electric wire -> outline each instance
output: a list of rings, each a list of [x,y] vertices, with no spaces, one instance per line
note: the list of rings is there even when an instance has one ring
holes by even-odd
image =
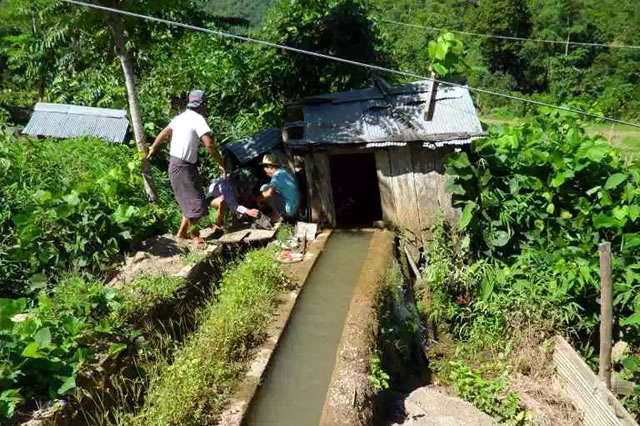
[[[532,42],[553,44],[566,45],[572,45],[592,47],[616,48],[631,49],[640,49],[640,46],[636,45],[613,44],[586,42],[578,42],[567,40],[567,41],[543,39],[538,39],[492,34],[487,34],[457,30],[452,30],[442,27],[433,27],[396,21],[384,18],[379,20],[383,22],[404,26],[425,29],[431,31],[447,31],[453,33],[464,35],[488,38],[494,38],[512,41]]]
[[[137,18],[150,21],[183,28],[246,42],[254,43],[300,54],[311,56],[387,73],[436,82],[446,86],[462,88],[475,92],[513,100],[581,115],[630,126],[640,128],[640,123],[634,123],[576,109],[524,98],[480,88],[473,87],[446,81],[418,74],[351,60],[339,57],[306,50],[258,39],[205,28],[137,13],[83,2],[75,0],[60,0],[71,4]]]

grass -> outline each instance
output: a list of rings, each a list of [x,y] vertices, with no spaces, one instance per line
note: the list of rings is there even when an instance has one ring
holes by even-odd
[[[173,298],[176,291],[185,285],[185,278],[163,275],[159,276],[145,276],[129,284],[122,289],[119,294],[119,304],[110,316],[118,322],[125,322],[134,318],[146,315],[160,302]]]
[[[126,424],[141,425],[204,425],[214,423],[228,398],[232,393],[244,370],[251,350],[261,341],[274,305],[278,291],[286,280],[280,266],[273,259],[273,252],[267,248],[249,253],[244,260],[226,271],[216,295],[202,310],[199,315],[200,326],[176,353],[172,364],[166,366],[158,377],[152,380],[144,405],[139,413],[127,420]]]
[[[180,258],[182,264],[187,265],[199,263],[203,261],[206,257],[206,254],[202,251],[191,251],[182,255]]]

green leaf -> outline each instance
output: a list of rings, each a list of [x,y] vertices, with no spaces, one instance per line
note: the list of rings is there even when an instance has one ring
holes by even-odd
[[[76,379],[75,375],[67,378],[57,391],[58,395],[65,395],[67,394],[76,387]]]
[[[630,250],[640,246],[640,234],[632,233],[626,233],[628,234],[624,234],[624,239],[625,243],[624,248],[626,250]]]
[[[609,152],[611,150],[607,147],[603,146],[597,146],[590,148],[587,152],[587,157],[594,162],[601,162]]]
[[[457,169],[463,169],[471,166],[469,159],[466,152],[460,152],[462,153],[453,154],[448,157],[448,164]]]
[[[2,391],[0,394],[0,418],[5,418],[9,419],[13,417],[15,410],[17,406],[23,403],[24,399],[20,393],[20,389],[10,389]]]
[[[439,76],[443,77],[447,75],[448,71],[446,67],[441,64],[437,63],[435,63],[431,65],[433,69]]]
[[[640,312],[637,312],[626,318],[621,321],[621,324],[625,326],[631,325],[635,325],[640,324]]]
[[[625,174],[621,173],[617,173],[612,175],[608,178],[604,188],[608,190],[616,188],[618,186],[626,180],[628,176]]]
[[[624,368],[633,372],[636,372],[640,367],[640,358],[637,357],[639,356],[633,355],[629,355],[622,360],[622,364]]]
[[[46,327],[41,329],[36,333],[34,337],[34,341],[38,344],[40,348],[45,348],[51,345],[51,335],[50,331],[48,327]]]
[[[640,218],[640,206],[636,205],[632,205],[628,206],[628,215],[631,220],[631,221],[635,221],[639,216]]]
[[[493,231],[489,233],[488,239],[487,243],[493,247],[504,247],[509,241],[511,237],[506,231],[500,230],[496,230],[498,231]]]
[[[469,201],[465,206],[463,213],[458,225],[461,230],[465,230],[473,218],[473,214],[477,207],[477,205],[475,202]]]
[[[600,215],[595,215],[593,219],[593,223],[594,227],[599,229],[602,228],[611,228],[618,227],[619,223],[615,218],[605,214],[598,214]]]
[[[37,354],[39,349],[39,345],[37,342],[33,342],[26,346],[21,355],[22,357],[29,358],[38,358]]]
[[[36,291],[46,287],[48,281],[46,276],[42,274],[35,274],[31,277],[30,281],[30,285],[29,286],[32,291]]]
[[[51,192],[47,191],[40,190],[35,193],[34,197],[37,199],[40,204],[44,204],[47,202],[52,200],[52,196]]]
[[[63,198],[67,203],[68,205],[76,207],[80,202],[80,199],[77,192],[73,191],[72,193],[63,197]]]
[[[128,347],[128,345],[123,343],[115,343],[110,346],[108,350],[108,355],[113,358],[123,351]]]
[[[555,211],[555,205],[553,203],[549,203],[547,206],[546,211],[549,214],[553,214]]]
[[[620,221],[622,221],[626,219],[628,211],[628,207],[626,206],[618,206],[613,209],[613,216]]]
[[[466,191],[465,192],[464,188],[459,184],[454,183],[456,182],[455,178],[449,178],[446,184],[445,189],[446,192],[458,195],[465,195]]]
[[[598,191],[603,187],[601,186],[595,186],[587,191],[586,194],[590,196],[597,192]]]
[[[555,175],[551,181],[551,186],[555,188],[559,187],[565,182],[567,177],[566,177],[564,173],[559,173]]]

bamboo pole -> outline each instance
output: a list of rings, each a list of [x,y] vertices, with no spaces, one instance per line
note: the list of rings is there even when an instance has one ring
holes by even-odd
[[[613,308],[612,301],[612,270],[611,247],[609,242],[599,244],[600,269],[601,291],[601,296],[600,300],[601,308],[600,341],[599,374],[600,380],[604,382],[607,387],[610,391],[612,387],[611,376],[612,365],[611,361],[612,341],[612,312]]]

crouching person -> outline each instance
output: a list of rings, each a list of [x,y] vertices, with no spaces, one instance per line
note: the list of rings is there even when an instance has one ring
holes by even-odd
[[[256,209],[250,209],[239,203],[237,194],[242,189],[235,186],[235,181],[239,179],[238,175],[242,171],[237,171],[224,177],[213,180],[210,185],[206,197],[210,202],[210,206],[218,211],[217,219],[215,225],[218,229],[222,229],[222,222],[226,209],[231,210],[235,217],[241,218],[245,215],[252,218],[258,218],[260,215],[260,211]],[[248,183],[241,183],[244,185],[251,185]]]
[[[300,199],[300,195],[297,183],[293,175],[279,164],[277,160],[274,156],[267,154],[260,163],[263,167],[267,176],[271,178],[270,183],[262,186],[261,190],[261,194],[258,199],[259,203],[266,204],[271,208],[271,221],[276,222],[283,220],[291,220],[295,218],[298,211]]]

